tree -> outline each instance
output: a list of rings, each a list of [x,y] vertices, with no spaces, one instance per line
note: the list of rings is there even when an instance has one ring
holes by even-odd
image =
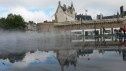
[[[6,19],[5,18],[1,18],[0,21],[0,28],[4,29],[6,24]]]
[[[8,18],[1,18],[0,21],[0,28],[8,30],[13,30],[11,29],[20,30],[24,30],[26,26],[24,19],[23,20],[22,16],[13,14],[10,14],[6,17]]]
[[[5,24],[6,27],[4,28],[9,29],[13,29],[24,30],[26,26],[25,23],[24,19],[19,15],[17,15],[9,14],[6,19],[6,26]]]

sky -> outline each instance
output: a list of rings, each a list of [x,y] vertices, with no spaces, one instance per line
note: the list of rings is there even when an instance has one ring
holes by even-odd
[[[4,0],[0,0],[0,17],[8,17],[6,16],[10,13],[16,14],[20,14],[25,20],[26,21],[33,21],[37,23],[40,22],[44,22],[42,21],[48,20],[50,21],[54,19],[54,15],[58,5],[58,2],[59,0]],[[77,14],[85,14],[85,10],[87,10],[87,14],[93,16],[91,17],[96,18],[96,15],[101,13],[106,16],[108,15],[112,15],[117,13],[118,11],[119,13],[119,7],[123,5],[125,9],[126,7],[126,0],[60,0],[62,2],[60,3],[63,4],[70,5],[72,1],[73,3]]]

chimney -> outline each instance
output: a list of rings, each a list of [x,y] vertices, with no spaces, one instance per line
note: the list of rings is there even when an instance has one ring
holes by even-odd
[[[59,5],[61,6],[61,1],[59,1]]]

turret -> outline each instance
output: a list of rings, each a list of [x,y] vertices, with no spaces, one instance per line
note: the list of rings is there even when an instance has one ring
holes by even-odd
[[[71,2],[71,6],[73,9],[73,2]]]
[[[75,10],[75,9],[73,5],[73,2],[71,2],[71,7],[74,12]]]
[[[117,12],[117,18],[119,18],[119,12]]]
[[[122,5],[120,8],[120,16],[123,17],[124,15],[124,10]]]
[[[59,1],[59,6],[61,6],[61,1]]]

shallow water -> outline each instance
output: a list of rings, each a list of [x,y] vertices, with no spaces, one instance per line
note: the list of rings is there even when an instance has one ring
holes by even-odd
[[[75,42],[70,38],[70,34],[66,33],[25,33],[15,32],[13,33],[2,33],[0,36],[0,71],[125,71],[126,65],[126,48],[122,49],[122,47],[126,47],[126,43],[125,40],[120,42],[118,40],[116,41],[93,41],[81,42],[79,41]]]
[[[18,61],[18,59],[12,63],[9,59],[5,59],[1,58],[0,63],[0,71],[125,71],[126,63],[126,57],[124,60],[123,55],[124,52],[114,51],[95,50],[86,50],[80,49],[82,50],[67,50],[51,51],[36,51],[33,53],[27,52],[29,53],[25,53],[22,59],[19,58],[19,56],[14,56],[20,59]],[[13,57],[12,59],[14,60]]]

